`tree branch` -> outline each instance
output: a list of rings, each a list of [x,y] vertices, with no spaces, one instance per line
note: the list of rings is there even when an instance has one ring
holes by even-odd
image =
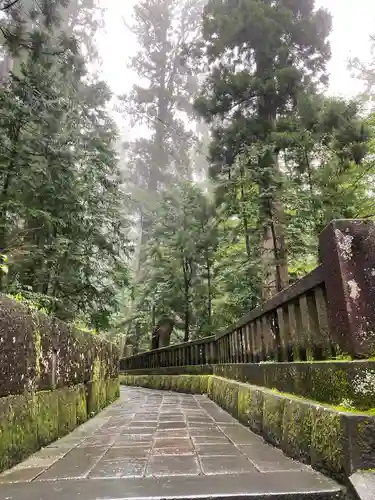
[[[1,11],[4,11],[9,9],[16,5],[16,4],[21,1],[19,0],[15,0],[11,1],[7,4],[0,8]]]

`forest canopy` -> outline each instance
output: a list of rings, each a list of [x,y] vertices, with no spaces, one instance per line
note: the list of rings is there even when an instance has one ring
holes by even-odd
[[[132,31],[137,45],[136,55],[123,62],[136,76],[134,86],[122,95],[114,96],[98,68],[97,33],[104,29],[105,5],[94,0],[0,0],[0,31],[2,47],[0,67],[0,215],[1,291],[78,326],[116,338],[138,350],[149,348],[152,332],[164,317],[174,323],[172,342],[186,341],[215,333],[313,269],[318,261],[317,242],[320,231],[333,218],[375,218],[375,127],[375,60],[351,60],[351,69],[364,84],[364,93],[348,100],[330,93],[327,66],[331,58],[330,35],[333,21],[328,11],[316,7],[313,0],[137,0],[131,23],[124,22],[123,29]],[[124,136],[112,111],[113,103],[125,122],[142,128],[142,134]]]

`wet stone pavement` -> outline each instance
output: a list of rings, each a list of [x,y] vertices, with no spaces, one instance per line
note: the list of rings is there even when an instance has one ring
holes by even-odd
[[[0,475],[0,500],[71,500],[76,498],[82,500],[159,497],[188,498],[221,496],[263,498],[280,493],[283,499],[295,498],[327,500],[341,498],[340,489],[337,484],[307,467],[284,456],[282,452],[266,444],[263,439],[248,430],[206,397],[155,391],[135,388],[122,388],[120,399],[96,417],[81,426],[69,435],[51,444],[12,469]]]

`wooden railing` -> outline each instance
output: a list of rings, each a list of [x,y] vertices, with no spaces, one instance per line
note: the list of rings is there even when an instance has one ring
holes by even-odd
[[[218,359],[218,363],[244,363],[276,360],[281,361],[286,361],[314,359],[327,359],[335,352],[336,347],[329,334],[327,306],[323,268],[319,266],[313,272],[297,282],[245,316],[238,323],[216,335]]]
[[[197,365],[214,364],[217,362],[216,351],[216,340],[214,335],[189,342],[173,345],[142,353],[125,358],[120,361],[120,370],[133,370],[145,368],[171,367],[176,366]]]
[[[186,343],[155,350],[122,359],[119,367],[123,370],[223,363],[255,363],[269,361],[298,361],[331,359],[344,354],[356,359],[375,356],[375,224],[371,221],[353,221],[341,220],[332,222],[321,234],[319,243],[321,263],[315,270],[246,315],[238,322],[213,336]]]

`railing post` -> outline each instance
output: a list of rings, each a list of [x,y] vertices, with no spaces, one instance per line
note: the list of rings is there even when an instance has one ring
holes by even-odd
[[[351,355],[355,358],[366,358],[374,356],[375,352],[375,227],[374,222],[367,220],[334,220],[323,231],[320,236],[320,254],[324,270],[330,328],[333,338]]]

